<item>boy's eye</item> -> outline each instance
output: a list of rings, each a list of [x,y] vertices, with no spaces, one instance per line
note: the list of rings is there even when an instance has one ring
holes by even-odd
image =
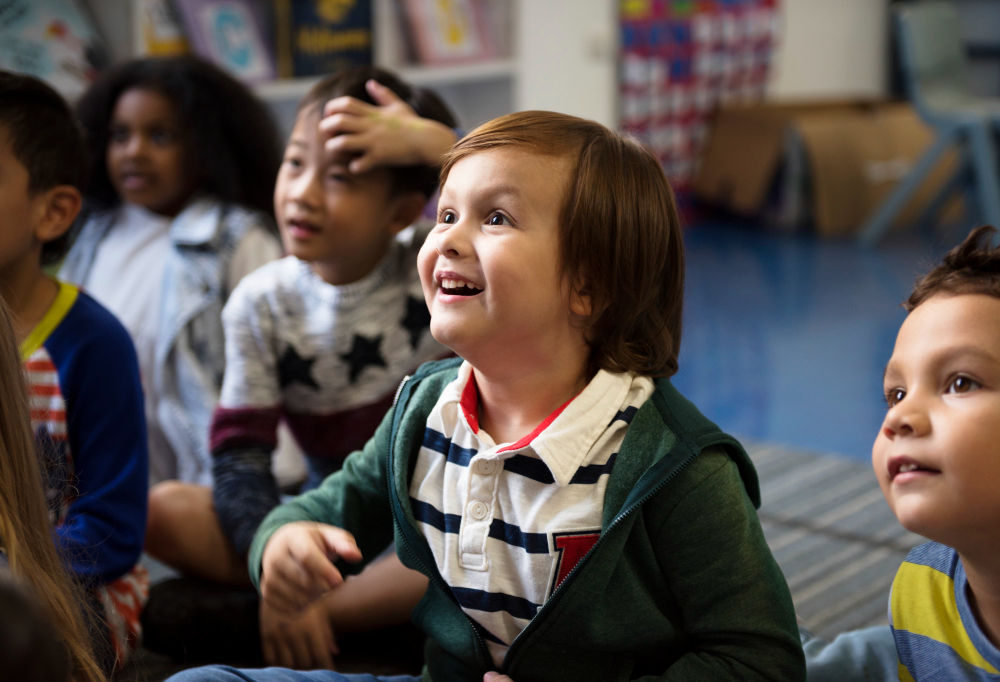
[[[284,163],[292,168],[296,169],[301,168],[302,164],[301,160],[295,157],[289,157],[284,159]]]
[[[947,389],[946,393],[966,393],[982,387],[978,382],[966,376],[960,375],[953,378]]]
[[[906,394],[905,390],[897,388],[893,388],[886,392],[885,398],[889,408],[893,407],[904,399]]]
[[[113,126],[110,132],[110,140],[115,143],[123,143],[127,141],[129,137],[129,132],[127,128],[123,126]]]
[[[153,129],[150,134],[150,139],[154,144],[161,145],[167,145],[173,143],[175,139],[174,135],[171,131],[164,129]]]
[[[510,220],[503,214],[498,212],[494,212],[489,218],[487,222],[490,225],[511,225]]]
[[[451,211],[444,211],[440,216],[438,222],[446,224],[455,224],[457,221],[457,216]]]

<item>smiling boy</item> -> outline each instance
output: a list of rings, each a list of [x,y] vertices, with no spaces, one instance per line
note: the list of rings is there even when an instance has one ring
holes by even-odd
[[[419,270],[433,335],[462,358],[426,364],[405,380],[375,436],[319,488],[270,513],[259,530],[250,551],[250,571],[274,609],[295,612],[337,585],[395,540],[401,562],[429,577],[427,592],[412,617],[428,634],[423,680],[479,682],[499,671],[519,682],[573,680],[802,680],[804,667],[788,588],[764,541],[754,506],[760,495],[753,467],[741,446],[702,416],[662,378],[677,371],[684,265],[683,247],[673,197],[657,159],[643,146],[590,121],[551,112],[522,112],[497,119],[478,128],[446,154],[436,226],[419,252]],[[184,673],[175,680],[367,680],[330,672],[245,671],[217,668]]]
[[[1000,548],[997,540],[1000,521],[1000,496],[996,484],[1000,474],[1000,250],[988,246],[996,230],[985,226],[974,231],[919,283],[905,305],[909,313],[901,328],[883,379],[888,411],[873,449],[873,466],[887,501],[904,527],[933,540],[912,550],[896,575],[890,599],[890,618],[897,649],[900,680],[1000,680]]]

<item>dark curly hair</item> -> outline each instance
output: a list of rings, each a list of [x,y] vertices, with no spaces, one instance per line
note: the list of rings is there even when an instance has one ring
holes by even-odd
[[[376,105],[366,88],[367,80],[374,80],[391,90],[408,104],[420,117],[440,122],[454,129],[457,125],[456,119],[448,107],[433,91],[412,87],[393,74],[381,68],[364,66],[344,69],[325,78],[312,87],[298,105],[297,115],[317,104],[322,108],[328,100],[348,96]],[[430,197],[438,187],[438,168],[426,165],[390,166],[392,189],[394,195],[415,191]]]
[[[957,295],[964,294],[982,294],[1000,298],[1000,247],[992,245],[993,238],[998,232],[993,226],[982,226],[973,230],[962,243],[953,249],[943,258],[941,263],[917,281],[913,291],[903,306],[908,313],[933,296],[939,294]]]
[[[113,113],[119,97],[129,89],[148,89],[163,94],[176,105],[179,126],[187,132],[193,166],[200,174],[198,187],[221,200],[236,203],[262,211],[273,217],[273,188],[282,156],[281,140],[269,111],[244,85],[214,65],[192,56],[149,58],[126,62],[105,73],[85,94],[76,106],[77,114],[86,131],[91,154],[90,178],[84,194],[95,208],[111,208],[120,202],[106,170],[106,156]]]
[[[87,152],[83,133],[66,102],[53,88],[39,80],[28,76],[0,71],[0,123],[14,156],[27,169],[29,176],[29,193],[34,196],[60,185],[71,185],[83,191],[87,172]],[[70,236],[69,231],[42,246],[41,265],[47,265],[58,262],[65,254],[70,244]]]

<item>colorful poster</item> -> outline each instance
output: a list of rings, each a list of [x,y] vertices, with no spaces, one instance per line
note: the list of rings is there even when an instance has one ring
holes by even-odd
[[[674,188],[683,196],[695,174],[702,147],[707,137],[709,117],[716,107],[723,103],[760,101],[764,95],[780,25],[779,0],[621,0],[621,21],[622,71],[620,80],[622,128],[647,140],[661,160]]]
[[[347,67],[372,64],[372,11],[371,0],[277,0],[275,20],[279,70],[283,77],[326,75]]]
[[[95,78],[98,70],[103,64],[103,50],[98,35],[73,0],[2,0],[0,4],[0,68],[31,75],[46,81],[70,100],[78,98]]]
[[[266,19],[259,11],[259,6],[250,0],[176,0],[188,37],[196,53],[230,72],[235,76],[248,83],[256,83],[271,80],[275,77],[276,71],[267,36]]]
[[[496,56],[488,24],[487,14],[478,0],[405,0],[405,8],[419,62],[430,64],[467,63],[488,59]]]

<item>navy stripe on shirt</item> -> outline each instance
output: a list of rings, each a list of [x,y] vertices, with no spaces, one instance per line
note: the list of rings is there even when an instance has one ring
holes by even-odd
[[[477,450],[469,448],[463,448],[452,443],[452,441],[439,432],[430,428],[426,428],[422,445],[433,451],[435,451],[446,456],[448,462],[461,466],[467,467],[473,457],[477,454]]]
[[[527,599],[503,593],[489,592],[475,589],[452,586],[451,589],[462,607],[475,610],[490,612],[505,611],[516,618],[528,620],[534,617],[540,605],[534,603]]]
[[[507,523],[500,519],[494,519],[491,524],[488,536],[500,540],[508,544],[522,548],[528,553],[544,554],[549,553],[548,537],[546,533],[536,533],[524,532],[516,525]],[[410,497],[411,505],[416,520],[427,524],[444,533],[459,534],[461,526],[461,516],[442,512],[430,504]]]
[[[459,447],[442,434],[428,427],[425,431],[423,446],[446,456],[448,462],[460,466],[467,467],[478,451],[474,449]],[[548,467],[541,459],[519,455],[515,455],[503,461],[504,470],[544,484],[554,484],[554,479]],[[604,464],[587,465],[579,468],[570,481],[571,484],[595,484],[601,475],[610,474],[618,454],[614,452]],[[619,418],[629,422],[637,410],[631,407],[619,413]]]
[[[638,410],[638,407],[632,406],[628,406],[625,410],[619,411],[617,413],[610,423],[609,426],[619,419],[627,424],[630,424]]]

